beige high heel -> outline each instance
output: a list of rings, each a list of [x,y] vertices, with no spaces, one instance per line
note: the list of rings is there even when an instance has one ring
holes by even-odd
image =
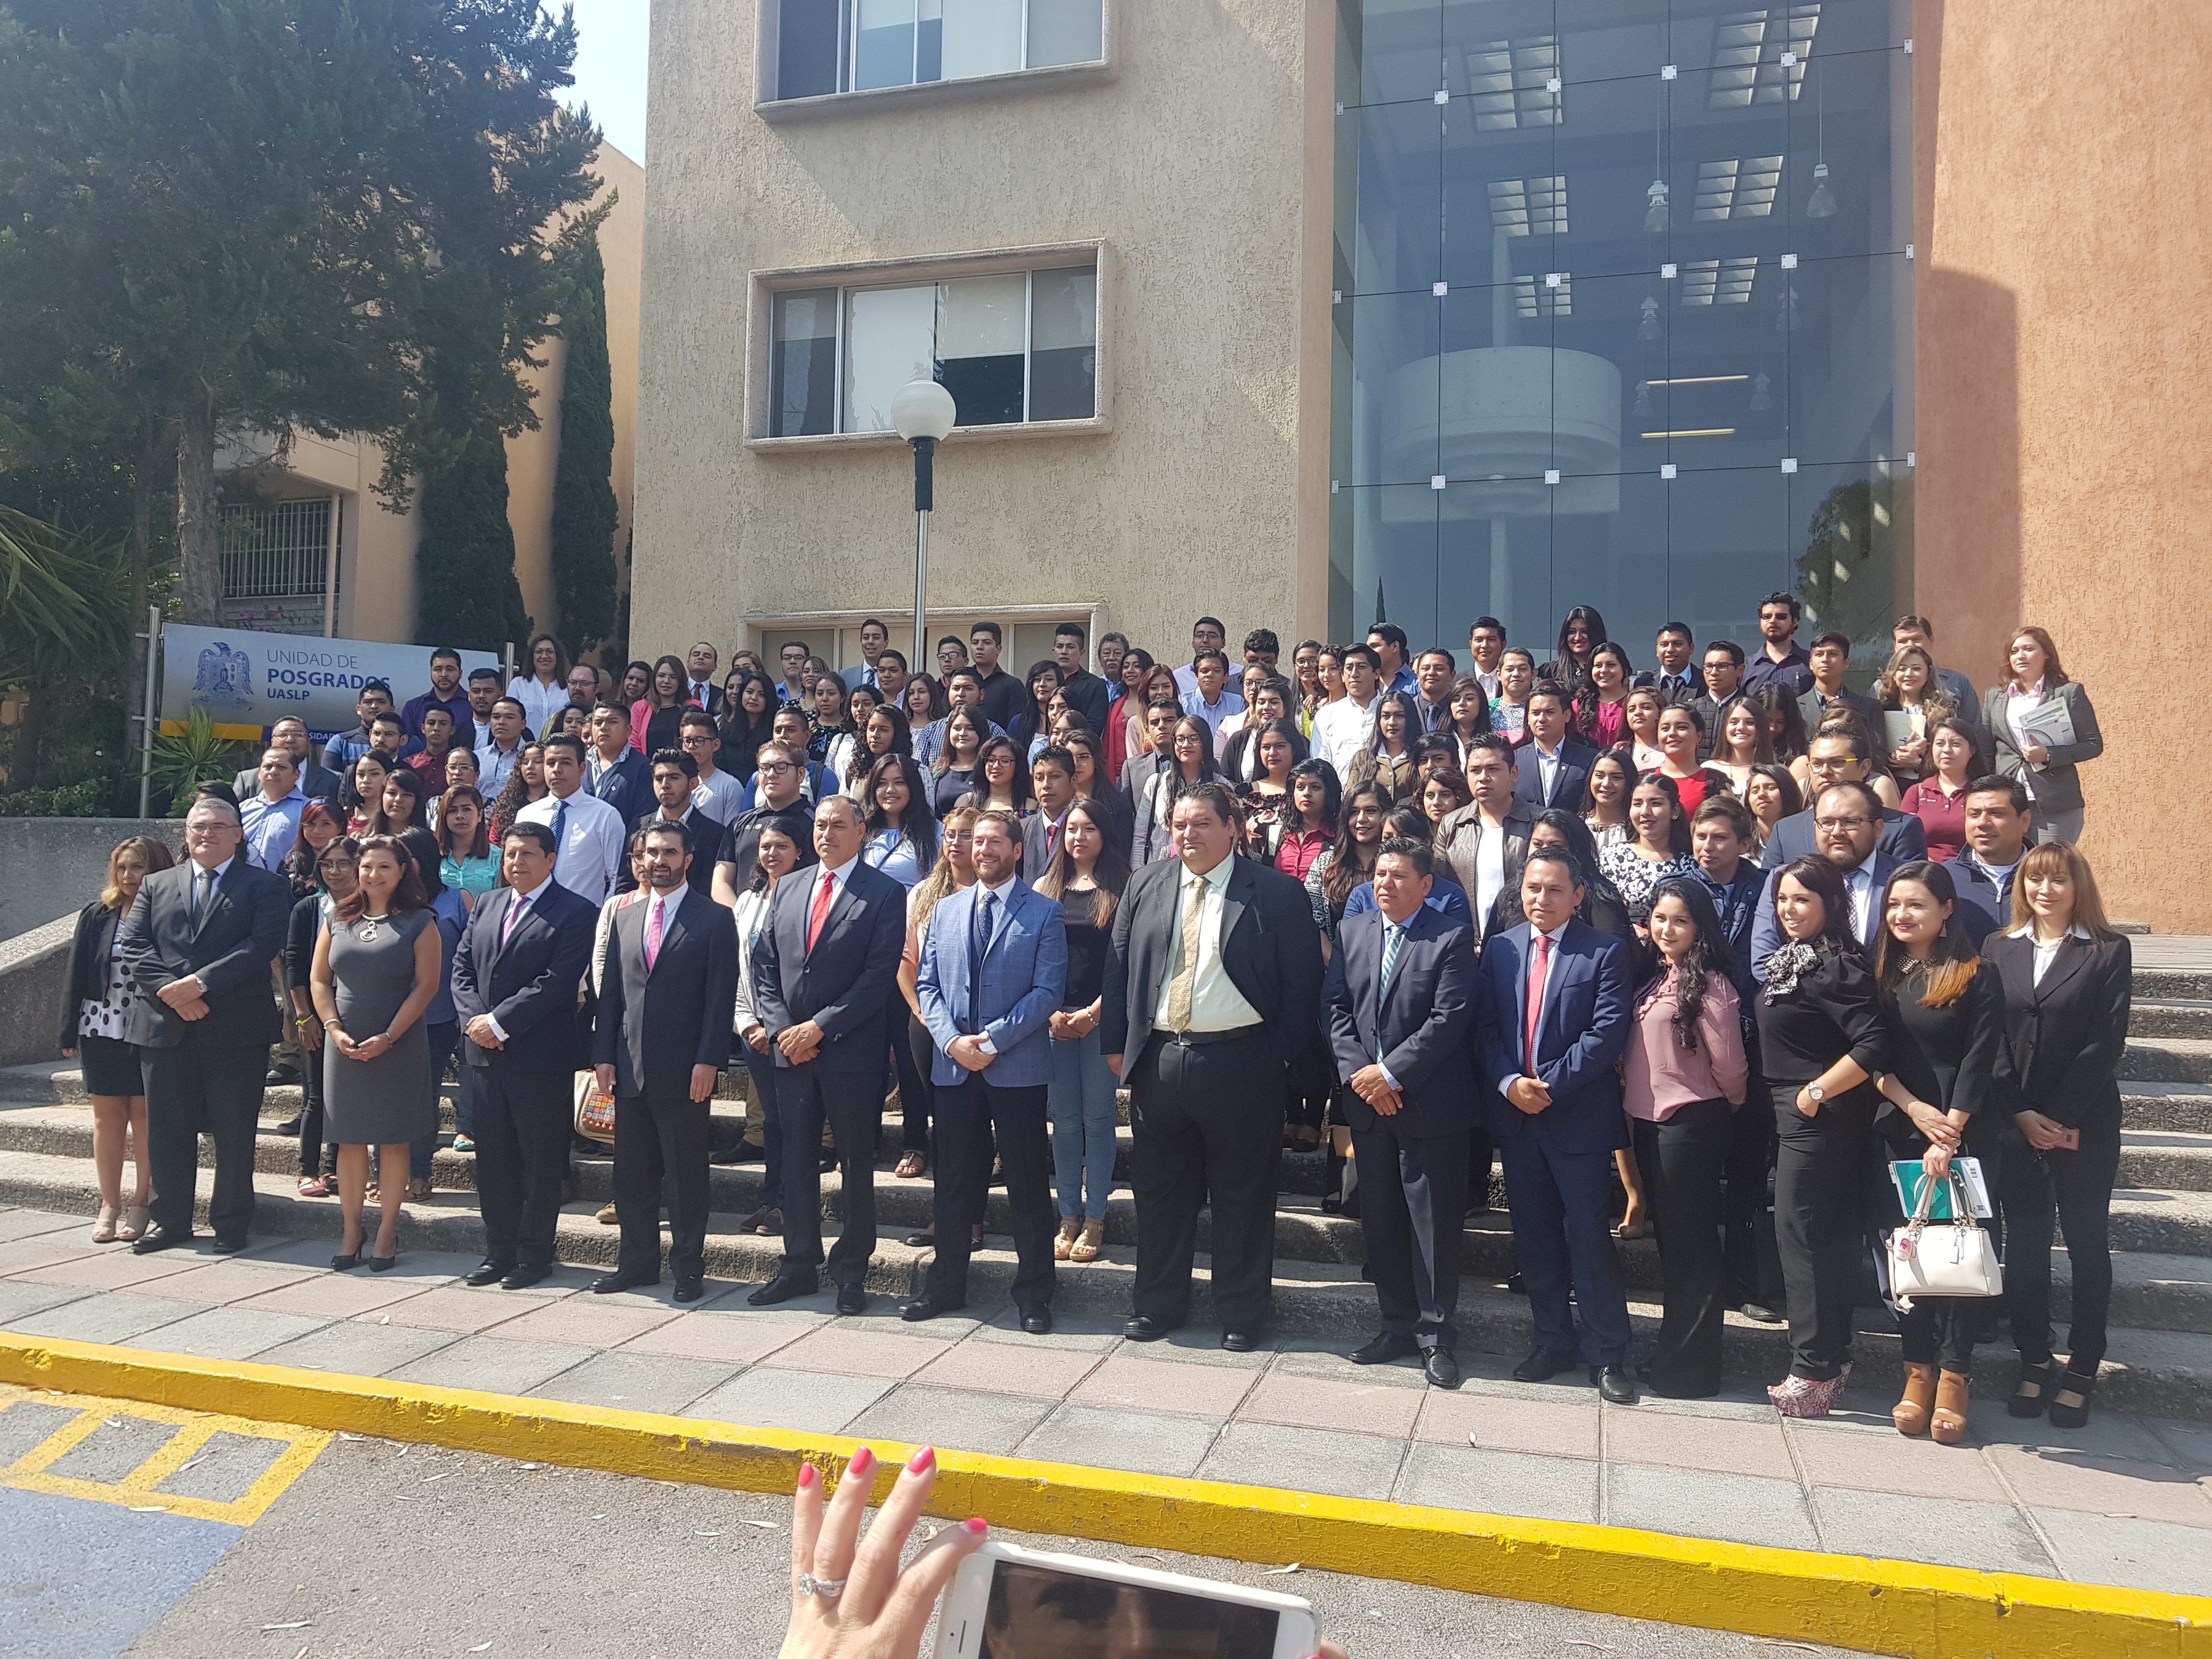
[[[92,1242],[104,1243],[116,1241],[118,1236],[117,1228],[121,1212],[118,1206],[103,1203],[100,1207],[95,1225],[91,1236]]]
[[[123,1221],[118,1234],[118,1238],[125,1241],[135,1241],[145,1233],[150,1223],[150,1206],[143,1205],[131,1205],[125,1207]]]
[[[1071,1248],[1070,1260],[1079,1262],[1095,1261],[1102,1253],[1103,1221],[1085,1220],[1079,1237]]]

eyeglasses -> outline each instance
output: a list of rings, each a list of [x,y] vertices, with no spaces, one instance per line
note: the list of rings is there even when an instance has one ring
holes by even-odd
[[[1815,818],[1815,829],[1822,832],[1853,830],[1868,826],[1874,823],[1874,819],[1863,816],[1850,816],[1839,817]]]
[[[798,769],[793,765],[787,762],[767,763],[760,766],[759,770],[764,775],[774,775]]]

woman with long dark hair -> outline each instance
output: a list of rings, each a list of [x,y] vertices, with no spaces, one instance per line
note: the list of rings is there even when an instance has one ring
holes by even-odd
[[[910,675],[901,692],[901,704],[908,719],[910,728],[916,731],[946,717],[950,711],[950,705],[944,689],[938,680],[924,672]]]
[[[526,672],[511,678],[505,695],[521,704],[525,714],[525,731],[531,733],[543,732],[545,723],[568,702],[565,683],[568,665],[565,652],[556,636],[544,632],[532,637],[526,653]]]
[[[981,782],[981,751],[990,738],[989,725],[976,708],[965,707],[956,709],[946,718],[941,743],[932,763],[932,808],[940,818]]]
[[[1632,775],[1659,768],[1665,757],[1658,744],[1658,720],[1668,703],[1667,698],[1653,687],[1641,687],[1632,690],[1623,700],[1624,720],[1626,730],[1619,745],[1629,759]]]
[[[1734,955],[1705,883],[1693,876],[1662,881],[1652,894],[1649,928],[1656,958],[1635,994],[1635,1030],[1624,1057],[1625,1103],[1632,1124],[1633,1166],[1639,1171],[1660,1249],[1663,1312],[1656,1346],[1644,1371],[1648,1386],[1664,1397],[1707,1397],[1720,1390],[1727,1276],[1722,1243],[1722,1179],[1734,1135],[1734,1113],[1744,1105],[1748,1068],[1732,973]]]
[[[1983,963],[1962,925],[1958,896],[1950,874],[1933,861],[1914,860],[1893,872],[1881,901],[1883,922],[1874,964],[1888,1039],[1891,1068],[1875,1078],[1882,1100],[1874,1125],[1887,1161],[1920,1163],[1922,1180],[1946,1184],[1956,1154],[1978,1158],[1990,1192],[2000,1188],[2005,1114],[1990,1109],[1997,1095],[1996,1070],[2004,1036],[2004,1001],[1997,972]],[[1966,1434],[1972,1352],[1986,1310],[1972,1298],[1917,1297],[1898,1310],[1905,1382],[1892,1419],[1900,1433],[1955,1444]],[[1893,1182],[1884,1180],[1893,1231],[1910,1220]]]
[[[447,790],[441,800],[435,838],[441,857],[440,874],[441,884],[459,892],[465,907],[471,912],[477,902],[499,884],[500,860],[490,837],[489,815],[481,794],[471,787],[461,786]]]
[[[887,757],[912,757],[912,733],[903,711],[884,703],[872,709],[858,726],[860,741],[853,745],[845,772],[839,780],[839,792],[858,798],[878,763]],[[916,799],[926,800],[926,792]]]
[[[1801,787],[1787,767],[1778,762],[1756,764],[1743,792],[1743,800],[1754,817],[1758,829],[1757,848],[1762,848],[1780,821],[1805,811],[1805,799]]]
[[[987,738],[980,748],[970,790],[963,803],[981,811],[995,808],[1022,816],[1032,809],[1031,775],[1018,744],[1011,737]]]
[[[319,890],[316,867],[322,850],[341,836],[344,829],[332,807],[326,800],[311,799],[301,812],[297,839],[279,866],[278,872],[289,880],[295,900]]]
[[[1285,805],[1274,834],[1272,862],[1276,870],[1302,882],[1334,836],[1341,809],[1340,790],[1334,769],[1324,761],[1310,758],[1291,768]]]
[[[386,783],[395,770],[412,770],[398,767],[381,750],[371,750],[356,757],[345,772],[340,802],[349,811],[345,833],[355,837],[366,834],[381,811]]]
[[[1488,694],[1480,678],[1473,673],[1462,673],[1455,678],[1449,697],[1450,720],[1445,732],[1454,742],[1456,763],[1464,770],[1470,748],[1474,739],[1492,731]]]
[[[823,766],[833,780],[841,777],[856,738],[849,707],[849,690],[842,677],[826,668],[817,676],[810,690],[808,759]]]
[[[652,668],[650,685],[645,696],[630,705],[629,746],[647,757],[680,746],[679,719],[685,708],[699,706],[690,695],[688,673],[684,661],[673,655],[664,655],[655,659]]]
[[[1538,671],[1537,678],[1553,680],[1568,690],[1571,698],[1583,696],[1592,689],[1591,662],[1596,647],[1608,637],[1604,620],[1595,606],[1577,605],[1571,608],[1563,619],[1556,642],[1554,659]]]
[[[1021,685],[1024,700],[1007,733],[1019,745],[1025,765],[1034,739],[1046,730],[1047,714],[1052,697],[1060,690],[1063,678],[1056,661],[1047,659],[1032,664]]]
[[[719,727],[723,746],[716,759],[717,768],[740,780],[750,776],[757,768],[759,745],[770,739],[777,699],[773,683],[763,674],[751,670],[734,670],[726,683],[724,712]]]
[[[1591,651],[1589,663],[1589,685],[1574,699],[1573,722],[1576,732],[1599,749],[1610,749],[1626,735],[1626,700],[1634,668],[1625,648],[1612,641],[1601,641]]]
[[[1788,1377],[1767,1389],[1771,1401],[1786,1417],[1825,1417],[1849,1378],[1853,1292],[1864,1240],[1861,1180],[1880,1097],[1872,1083],[1892,1062],[1878,989],[1852,928],[1852,910],[1843,874],[1826,859],[1808,856],[1791,862],[1778,873],[1773,902],[1783,943],[1765,963],[1765,981],[1756,1006],[1762,1065],[1778,1128],[1774,1211],[1793,1355]]]
[[[1721,728],[1715,739],[1708,767],[1724,775],[1739,796],[1747,787],[1753,768],[1773,761],[1775,757],[1765,720],[1744,698],[1733,701],[1721,717]]]
[[[1744,701],[1758,710],[1765,724],[1774,760],[1791,769],[1791,775],[1797,778],[1801,790],[1805,787],[1805,779],[1799,775],[1798,763],[1805,758],[1810,738],[1796,699],[1783,683],[1771,681],[1745,695]]]
[[[1202,718],[1185,714],[1174,722],[1169,740],[1170,763],[1146,779],[1136,805],[1130,860],[1133,869],[1172,855],[1170,820],[1175,800],[1192,784],[1218,779],[1211,726]]]
[[[1662,761],[1651,775],[1662,775],[1674,783],[1686,822],[1703,803],[1708,793],[1727,790],[1731,785],[1725,775],[1705,767],[1698,758],[1705,732],[1703,714],[1692,704],[1674,704],[1662,710],[1657,726]]]
[[[1603,751],[1590,764],[1582,811],[1601,854],[1608,848],[1633,840],[1636,831],[1629,818],[1629,802],[1638,774],[1631,766],[1625,749]]]
[[[1120,693],[1109,704],[1101,739],[1105,775],[1110,782],[1118,785],[1132,749],[1132,720],[1140,726],[1143,709],[1140,689],[1155,662],[1149,653],[1133,647],[1125,653],[1121,666],[1119,681]]]
[[[1421,733],[1422,719],[1415,695],[1402,691],[1389,691],[1382,695],[1376,706],[1373,733],[1350,762],[1344,781],[1347,788],[1372,781],[1394,804],[1408,798],[1417,762],[1413,750]]]
[[[1054,1248],[1055,1258],[1088,1262],[1100,1255],[1115,1164],[1117,1081],[1105,1061],[1100,1029],[1104,973],[1115,908],[1132,873],[1127,860],[1111,840],[1104,817],[1084,801],[1068,807],[1052,859],[1036,884],[1037,893],[1060,903],[1067,935],[1067,972],[1060,1008],[1050,1016],[1053,1069],[1048,1097],[1060,1229]]]
[[[2010,933],[1988,942],[1988,956],[2004,992],[2005,1042],[1999,1071],[2013,1088],[2017,1140],[2008,1140],[2001,1204],[2007,1240],[2006,1304],[2021,1364],[2019,1389],[2008,1407],[2014,1415],[2028,1419],[2047,1408],[2054,1427],[2083,1427],[2107,1344],[2112,1285],[2109,1210],[2120,1156],[2121,1105],[2117,1077],[2125,1047],[2131,1006],[2131,946],[2107,921],[2094,874],[2076,848],[2063,842],[2033,847],[2022,860],[2013,886]],[[2050,1274],[2054,1216],[2063,1228],[2071,1279],[2069,1351],[2063,1371],[2052,1354]]]
[[[1633,921],[1642,926],[1657,887],[1666,881],[1695,876],[1697,867],[1690,856],[1690,825],[1675,780],[1655,770],[1637,780],[1631,794],[1628,816],[1633,836],[1630,840],[1599,849],[1599,867],[1619,892]]]
[[[865,836],[861,855],[870,866],[888,874],[908,890],[919,884],[936,861],[938,826],[927,804],[927,788],[920,769],[909,756],[888,753],[875,761],[859,792]]]
[[[491,807],[491,842],[495,847],[503,846],[505,838],[521,807],[544,798],[550,792],[543,774],[544,746],[536,743],[526,743],[520,747],[507,781]]]
[[[377,809],[368,816],[358,839],[374,836],[396,836],[406,830],[428,827],[425,807],[428,787],[414,768],[402,765],[392,769],[386,778]]]
[[[1930,860],[1948,863],[1965,850],[1965,796],[1968,785],[1981,775],[1979,736],[1966,720],[1953,714],[1933,719],[1924,732],[1929,763],[1925,774],[1905,790],[1900,800],[1900,811],[1921,819]]]
[[[1325,954],[1334,951],[1337,929],[1353,890],[1371,879],[1391,803],[1372,782],[1354,787],[1344,793],[1334,841],[1315,858],[1306,873],[1305,883],[1316,925],[1322,934]]]

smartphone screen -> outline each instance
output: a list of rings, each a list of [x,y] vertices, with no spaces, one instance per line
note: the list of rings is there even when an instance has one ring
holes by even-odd
[[[981,1659],[1273,1659],[1280,1614],[1276,1610],[1003,1560],[994,1571],[981,1648]]]

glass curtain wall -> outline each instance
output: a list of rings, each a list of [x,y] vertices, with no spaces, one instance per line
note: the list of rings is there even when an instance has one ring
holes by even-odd
[[[1870,646],[1853,654],[1862,678],[1881,665],[1899,594],[1911,592],[1911,278],[1909,4],[1904,0],[1835,0],[1747,9],[1698,0],[1340,0],[1332,459],[1332,635],[1355,635],[1382,617],[1457,648],[1477,615],[1501,617],[1514,642],[1547,647],[1569,606],[1592,604],[1642,667],[1665,620],[1752,644],[1758,598],[1778,587],[1801,596],[1811,634],[1833,627]]]

